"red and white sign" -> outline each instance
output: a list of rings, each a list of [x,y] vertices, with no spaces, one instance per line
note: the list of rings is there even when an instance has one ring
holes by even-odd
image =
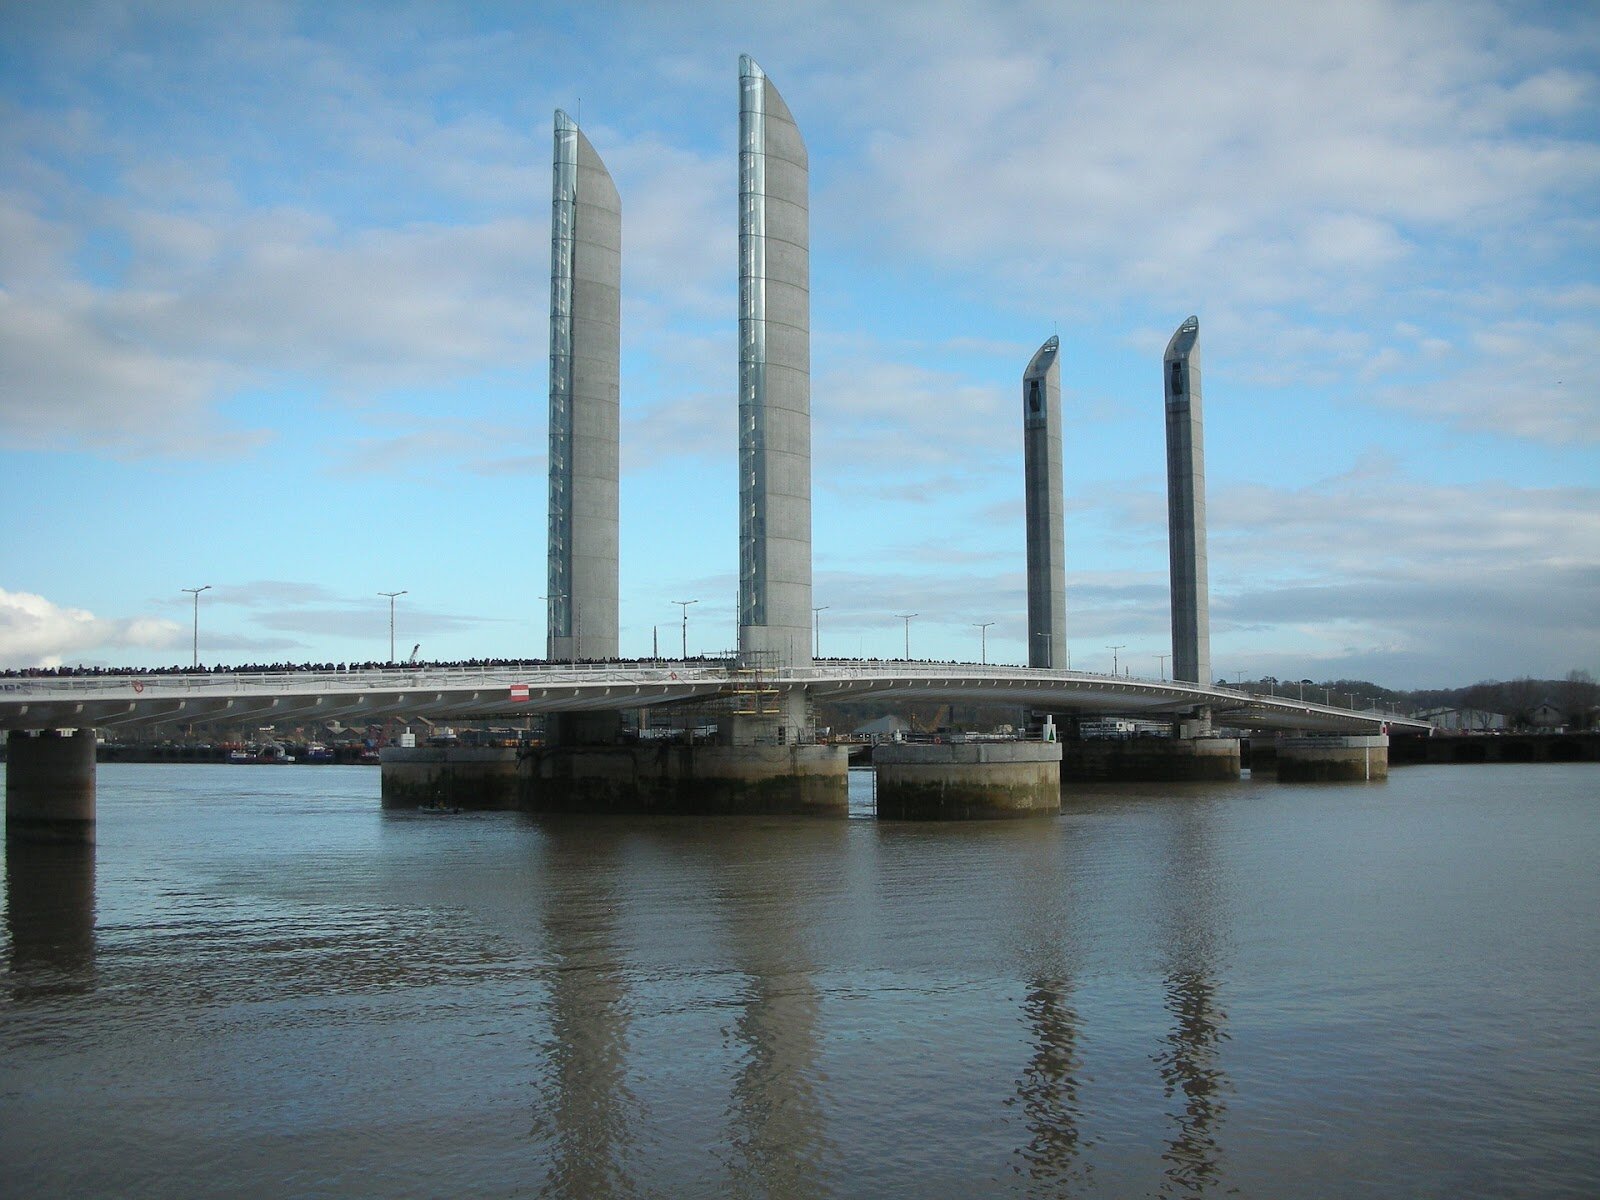
[[[525,684],[514,684],[510,686],[510,699],[513,701],[519,701],[526,702],[529,698],[529,685]]]

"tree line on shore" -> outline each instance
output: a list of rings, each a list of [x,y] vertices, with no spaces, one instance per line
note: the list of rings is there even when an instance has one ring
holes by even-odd
[[[1295,696],[1341,706],[1376,707],[1412,715],[1444,708],[1479,710],[1504,716],[1510,728],[1533,726],[1536,711],[1547,705],[1562,713],[1570,729],[1596,728],[1600,695],[1600,685],[1587,670],[1572,670],[1562,679],[1538,679],[1526,677],[1503,681],[1487,680],[1460,687],[1441,689],[1391,689],[1367,680],[1343,679],[1315,682],[1308,680],[1282,680],[1269,676],[1256,680],[1240,680],[1230,685],[1256,693]]]

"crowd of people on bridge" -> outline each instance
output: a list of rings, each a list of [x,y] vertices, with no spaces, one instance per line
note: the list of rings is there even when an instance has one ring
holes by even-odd
[[[422,669],[510,669],[570,664],[570,660],[516,659],[483,658],[448,662],[414,662],[404,663],[379,661],[326,663],[255,663],[188,666],[144,667],[74,666],[36,667],[0,670],[0,678],[59,678],[234,674],[267,674],[309,672],[323,673],[395,669],[403,667]],[[577,664],[602,666],[622,660],[585,660]]]
[[[151,667],[75,666],[35,667],[0,669],[0,678],[78,679],[83,678],[149,676],[189,676],[231,674],[329,673],[405,669],[425,670],[510,670],[558,667],[635,667],[645,663],[684,662],[707,666],[730,665],[734,660],[726,655],[693,655],[686,659],[673,658],[605,659],[480,658],[452,661],[392,662],[377,661],[326,663],[260,663]],[[958,666],[953,660],[885,660],[842,657],[828,660],[846,662],[891,661],[947,662]]]

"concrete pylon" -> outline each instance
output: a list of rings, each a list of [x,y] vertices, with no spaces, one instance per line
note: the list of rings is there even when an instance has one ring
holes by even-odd
[[[811,466],[810,461],[808,156],[799,129],[777,89],[751,57],[740,56],[739,380],[740,579],[739,596],[739,658],[746,668],[805,666],[812,662]]]
[[[1039,348],[1023,374],[1023,411],[1028,613],[1028,663],[1034,668],[1052,668],[1067,661],[1064,544],[1064,505],[1060,392],[1059,339],[1053,335]]]
[[[81,728],[74,731],[47,730],[35,733],[13,730],[7,736],[6,809],[6,839],[10,840],[92,844],[95,839],[96,811],[96,737],[93,728]]]
[[[619,527],[619,437],[621,208],[619,195],[600,157],[570,117],[558,109],[555,114],[551,266],[549,423],[549,528],[547,578],[547,655],[553,660],[612,658],[618,655]]]
[[[1197,316],[1191,316],[1181,324],[1170,340],[1164,356],[1165,415],[1166,421],[1173,679],[1205,685],[1212,683],[1209,641],[1209,615],[1201,374]]]

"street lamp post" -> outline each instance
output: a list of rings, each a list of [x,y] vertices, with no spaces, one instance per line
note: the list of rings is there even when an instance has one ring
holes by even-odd
[[[921,615],[918,613],[912,613],[910,614],[896,614],[898,618],[903,619],[905,623],[905,657],[906,661],[910,661],[909,644],[909,623],[912,618]]]
[[[980,665],[986,665],[986,629],[996,623],[995,621],[980,623],[973,623],[976,627],[980,628]]]
[[[698,602],[698,598],[684,601],[671,601],[681,606],[682,618],[682,644],[681,651],[683,660],[687,662],[687,607]]]
[[[408,594],[407,589],[393,592],[380,592],[379,595],[389,597],[389,632],[390,648],[389,663],[394,665],[395,659],[395,601],[398,596]]]
[[[1112,650],[1113,654],[1113,670],[1112,675],[1115,676],[1119,673],[1118,664],[1118,651],[1123,648],[1126,648],[1126,644],[1118,644],[1120,645],[1108,646],[1107,648]]]
[[[192,666],[198,669],[198,599],[201,592],[211,589],[212,585],[205,585],[198,588],[184,588],[180,590],[192,595],[194,608],[193,627],[193,644],[192,648],[193,656]]]
[[[1165,662],[1171,657],[1171,653],[1155,655],[1159,659],[1160,669],[1160,675],[1161,681],[1166,682],[1165,667]]]
[[[814,658],[821,659],[820,648],[820,612],[826,610],[831,606],[817,606],[812,609],[814,616]]]

